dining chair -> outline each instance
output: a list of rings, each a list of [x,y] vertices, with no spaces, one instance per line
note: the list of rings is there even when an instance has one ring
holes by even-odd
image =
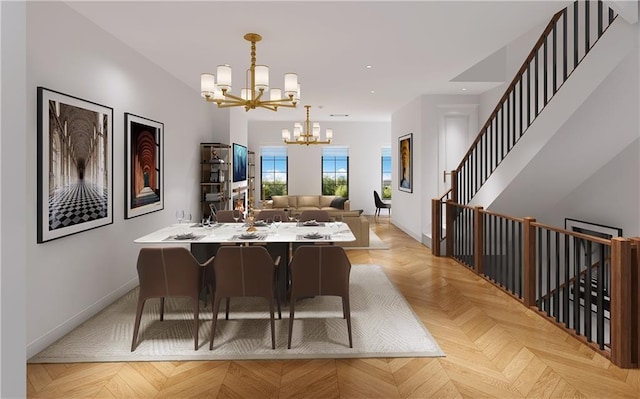
[[[262,210],[256,215],[255,220],[259,220],[266,221],[267,219],[271,219],[273,221],[276,215],[280,216],[282,222],[283,221],[284,222],[288,220],[288,216],[286,211],[282,210],[264,209],[266,210]]]
[[[325,210],[305,210],[301,212],[299,219],[300,222],[303,222],[311,220],[315,220],[319,222],[329,222],[330,218],[329,213]]]
[[[390,217],[391,204],[385,203],[382,201],[379,195],[375,189],[373,192],[374,196],[374,200],[376,208],[376,210],[374,216],[379,216],[380,214],[380,210],[383,209],[388,209],[389,215]]]
[[[349,281],[351,264],[343,248],[338,246],[305,246],[298,247],[289,266],[291,280],[290,293],[290,310],[288,344],[288,349],[291,349],[292,336],[296,299],[303,297],[328,296],[338,296],[342,298],[343,316],[347,321],[349,348],[353,348],[352,339],[350,306],[349,295]]]
[[[281,319],[281,307],[277,285],[278,267],[280,261],[279,257],[274,261],[263,246],[242,246],[240,247],[221,247],[218,251],[213,263],[215,279],[215,286],[213,304],[213,316],[209,350],[213,349],[214,337],[217,323],[220,301],[227,298],[226,317],[227,321],[229,317],[229,306],[231,297],[262,297],[267,299],[269,303],[271,329],[272,349],[275,349],[274,304],[274,298],[276,299],[279,319]]]
[[[166,247],[164,248],[142,248],[139,252],[137,263],[137,268],[139,280],[139,289],[137,306],[131,350],[133,352],[136,348],[136,343],[144,305],[147,299],[160,298],[160,321],[164,321],[164,311],[165,297],[187,297],[191,299],[194,317],[194,349],[198,350],[199,300],[199,296],[202,289],[208,289],[211,295],[212,285],[205,283],[205,274],[207,270],[212,268],[214,257],[200,264],[187,249],[182,247]]]
[[[216,216],[217,222],[222,223],[236,223],[236,221],[233,217],[233,210],[219,210],[216,214]],[[240,218],[237,222],[237,223],[244,222],[244,219],[242,213],[240,213]]]

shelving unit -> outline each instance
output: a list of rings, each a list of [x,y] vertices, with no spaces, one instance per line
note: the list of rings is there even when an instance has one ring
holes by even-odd
[[[255,151],[248,151],[248,159],[247,182],[247,188],[248,192],[247,204],[253,204],[255,207],[255,165],[256,167],[255,160]]]
[[[226,144],[216,143],[200,143],[200,184],[201,214],[203,218],[209,217],[211,213],[210,205],[213,204],[217,210],[229,209],[229,203],[231,198],[230,191],[230,164],[229,160],[230,152],[230,146]]]

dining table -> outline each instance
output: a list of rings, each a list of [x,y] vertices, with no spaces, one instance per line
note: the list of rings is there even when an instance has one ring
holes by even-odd
[[[332,222],[319,222],[313,221],[301,222],[263,223],[256,221],[253,226],[247,223],[219,223],[204,225],[200,223],[176,223],[159,229],[134,240],[137,244],[149,245],[153,244],[176,245],[190,245],[190,251],[199,262],[204,262],[216,254],[217,250],[222,246],[229,245],[264,245],[274,260],[280,256],[280,264],[279,283],[281,287],[281,295],[285,294],[289,279],[287,266],[296,248],[301,245],[332,245],[342,242],[356,241],[355,237],[346,223]]]

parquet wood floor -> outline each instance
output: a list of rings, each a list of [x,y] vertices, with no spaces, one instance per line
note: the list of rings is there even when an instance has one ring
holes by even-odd
[[[27,366],[28,398],[395,398],[475,398],[482,397],[505,398],[640,398],[640,370],[621,370],[606,359],[463,267],[448,259],[432,257],[431,251],[389,223],[388,216],[377,220],[371,219],[372,229],[391,246],[390,250],[348,250],[351,263],[373,263],[382,265],[447,355],[442,358],[327,359],[283,361],[155,362],[125,363],[36,364]]]

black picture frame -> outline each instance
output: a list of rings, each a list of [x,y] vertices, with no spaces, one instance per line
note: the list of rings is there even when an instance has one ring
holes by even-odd
[[[42,243],[114,223],[113,222],[113,108],[42,87],[37,87],[37,239],[37,243]]]
[[[164,209],[164,123],[129,113],[125,113],[125,208],[125,220],[135,217],[162,210]]]
[[[247,180],[247,165],[248,151],[246,146],[237,143],[233,143],[232,149],[233,153],[233,182],[243,181]]]
[[[413,133],[409,133],[399,137],[398,142],[398,190],[411,193],[413,192]]]
[[[588,251],[589,246],[585,246],[585,240],[577,240],[573,239],[569,241],[569,246],[568,250],[570,254],[577,254],[580,260],[580,264],[572,266],[582,271],[589,267],[587,259],[597,260],[602,257],[605,259],[603,271],[604,279],[602,286],[604,293],[604,317],[610,319],[610,304],[611,284],[610,275],[611,271],[610,256],[610,248],[603,245],[590,245],[591,252]],[[565,218],[564,226],[565,230],[588,235],[604,239],[609,239],[623,236],[623,228],[614,227],[570,218]],[[597,273],[592,273],[591,284],[586,284],[583,278],[579,279],[582,287],[591,287],[598,283]],[[574,301],[574,293],[572,289],[569,292],[569,298]],[[597,304],[592,302],[592,311],[598,311]],[[584,306],[584,296],[580,294],[580,304]]]

